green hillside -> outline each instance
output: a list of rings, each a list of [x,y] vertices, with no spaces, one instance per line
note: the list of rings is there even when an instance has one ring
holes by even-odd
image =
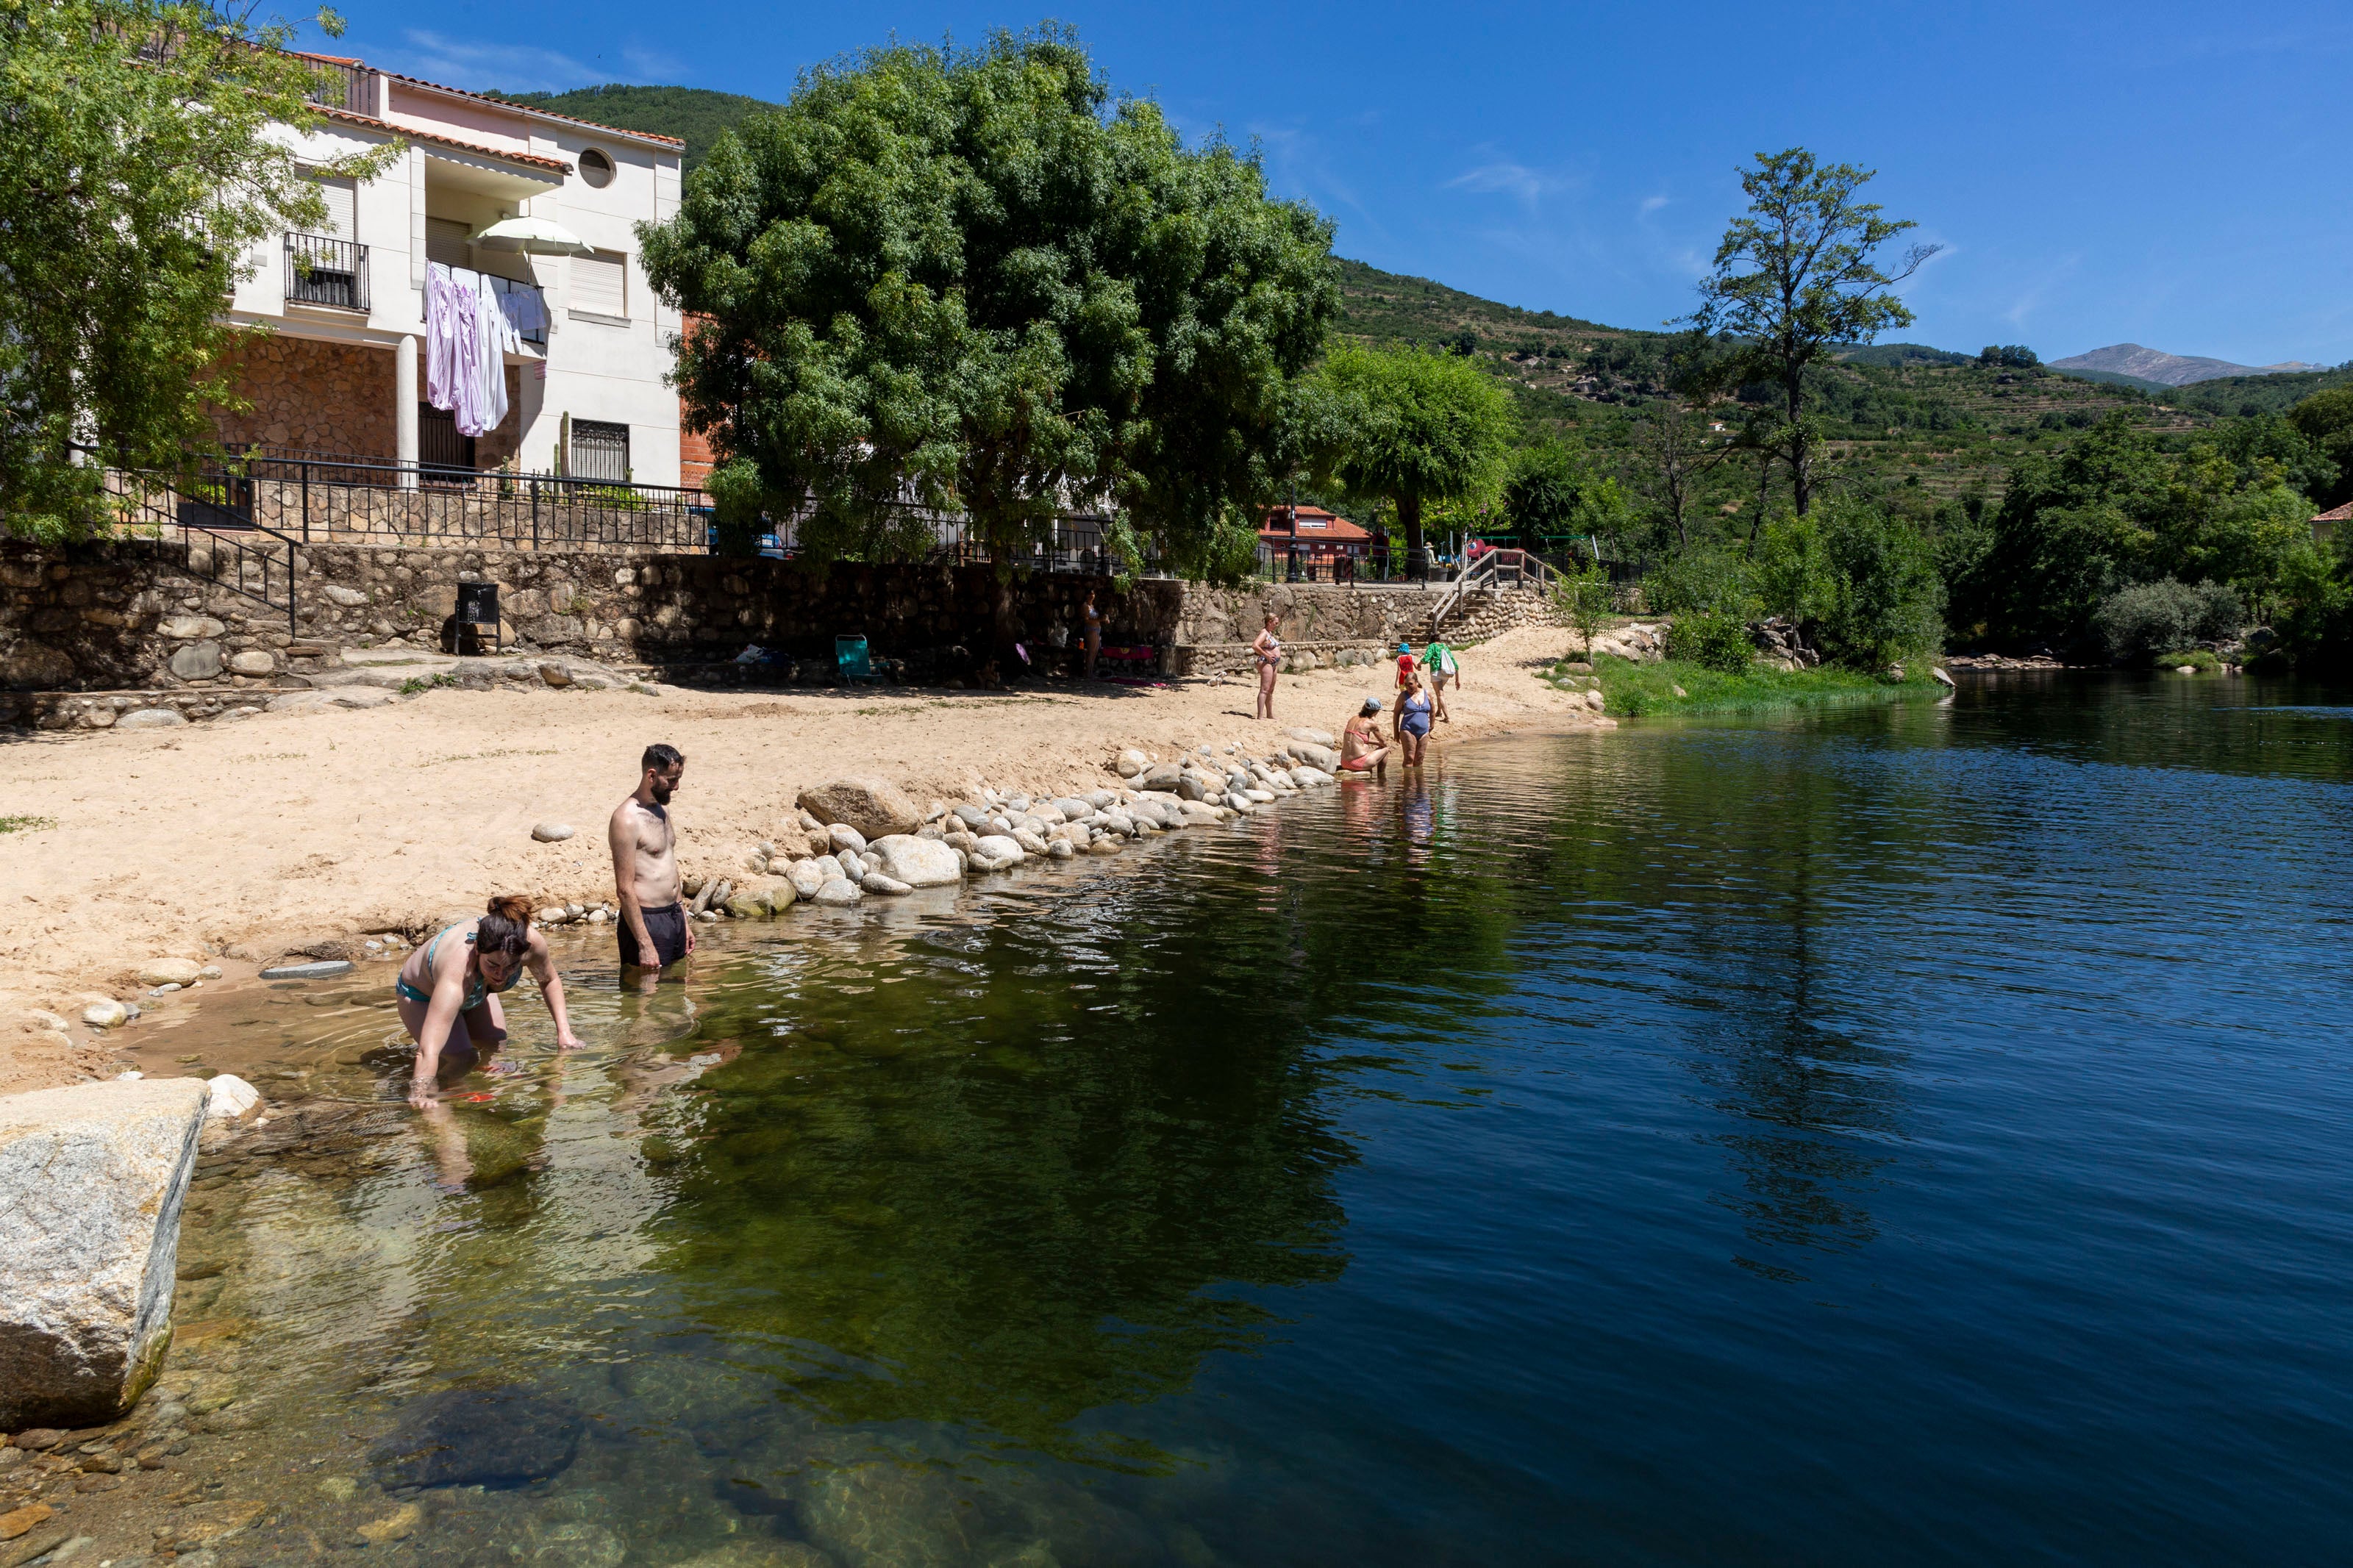
[[[2316,392],[2353,383],[2353,362],[2329,370],[2229,377],[2158,389],[2158,400],[2185,410],[2219,416],[2246,416],[2282,412]]]
[[[491,92],[488,96],[616,128],[681,138],[687,142],[681,163],[686,171],[695,168],[718,135],[753,113],[776,105],[747,96],[685,87],[612,84],[562,92]]]

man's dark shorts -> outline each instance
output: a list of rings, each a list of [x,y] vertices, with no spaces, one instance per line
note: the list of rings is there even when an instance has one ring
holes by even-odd
[[[634,932],[626,919],[619,922],[618,933],[620,960],[623,967],[644,966],[665,967],[681,960],[686,953],[687,915],[682,904],[675,901],[667,907],[644,909],[642,915],[656,952],[650,960],[641,952]]]

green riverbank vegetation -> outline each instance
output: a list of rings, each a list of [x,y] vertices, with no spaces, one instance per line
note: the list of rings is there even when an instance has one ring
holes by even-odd
[[[1934,698],[1945,689],[1926,674],[1909,670],[1902,677],[1830,666],[1792,671],[1757,662],[1734,672],[1680,658],[1642,663],[1603,654],[1588,666],[1581,661],[1566,661],[1546,678],[1563,689],[1599,689],[1609,713],[1624,719],[1675,714],[1726,713],[1759,710]]]

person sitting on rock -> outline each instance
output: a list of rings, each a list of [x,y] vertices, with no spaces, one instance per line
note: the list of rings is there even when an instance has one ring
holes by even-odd
[[[438,1106],[440,1068],[445,1056],[459,1056],[470,1066],[502,1044],[507,1035],[498,994],[511,988],[527,966],[538,983],[555,1026],[559,1049],[576,1049],[581,1044],[569,1026],[561,980],[553,964],[544,936],[532,927],[530,902],[520,897],[503,896],[491,899],[485,915],[448,927],[410,953],[396,979],[396,995],[400,1020],[417,1044],[409,1102],[422,1110]]]
[[[1371,773],[1385,777],[1386,762],[1391,748],[1378,742],[1375,722],[1382,706],[1379,699],[1367,697],[1357,714],[1345,724],[1342,739],[1342,755],[1339,766],[1341,773]]]

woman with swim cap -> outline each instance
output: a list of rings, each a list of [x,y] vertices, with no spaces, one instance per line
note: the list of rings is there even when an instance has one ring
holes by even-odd
[[[396,977],[396,993],[400,1020],[417,1044],[409,1102],[421,1110],[438,1105],[438,1079],[442,1058],[451,1047],[478,1060],[503,1042],[506,1033],[499,994],[512,987],[527,966],[539,985],[556,1027],[558,1047],[570,1050],[581,1045],[569,1027],[561,980],[553,964],[544,936],[532,927],[530,903],[518,896],[493,897],[484,915],[448,927],[412,952]]]

